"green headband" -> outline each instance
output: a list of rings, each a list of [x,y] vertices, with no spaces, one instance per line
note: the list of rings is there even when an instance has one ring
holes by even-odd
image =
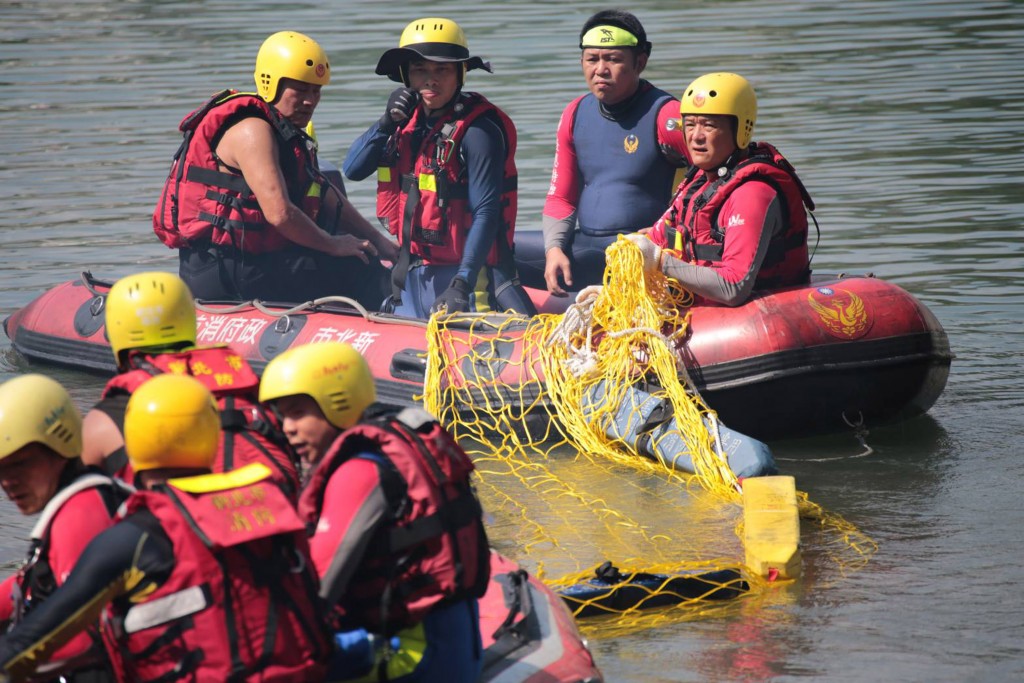
[[[636,36],[622,28],[610,25],[602,25],[591,28],[582,38],[580,44],[580,49],[593,48],[611,48],[634,47],[638,46],[638,40]]]

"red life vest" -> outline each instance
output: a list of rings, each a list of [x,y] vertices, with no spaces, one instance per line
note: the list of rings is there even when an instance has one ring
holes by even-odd
[[[323,680],[328,649],[325,629],[315,601],[317,584],[302,523],[281,490],[269,478],[269,470],[259,464],[225,475],[209,475],[172,480],[152,491],[137,492],[126,502],[124,517],[146,509],[157,519],[173,546],[175,565],[168,579],[142,599],[115,600],[107,610],[102,631],[121,681],[290,681]]]
[[[129,487],[97,472],[86,470],[58,490],[41,512],[30,534],[31,543],[27,560],[18,572],[12,591],[13,606],[11,621],[15,625],[35,607],[52,594],[65,579],[56,575],[50,561],[50,552],[54,542],[68,541],[67,535],[53,539],[53,525],[66,509],[76,530],[70,532],[80,537],[83,529],[80,518],[83,513],[91,516],[90,532],[98,518],[102,517],[107,527],[112,526],[117,510],[133,491]],[[100,645],[97,624],[90,624],[83,635],[77,636],[53,653],[49,659],[52,666],[67,657],[73,658],[82,667],[107,666],[107,654]],[[55,668],[53,675],[74,673]]]
[[[470,124],[479,117],[493,112],[503,129],[506,145],[503,188],[501,196],[503,229],[487,258],[487,265],[498,265],[503,253],[511,254],[517,210],[517,172],[514,159],[517,141],[516,127],[505,113],[477,93],[462,93],[456,105],[438,118],[417,149],[413,149],[413,133],[425,115],[419,107],[390,140],[378,173],[377,214],[382,223],[403,244],[409,242],[412,255],[430,264],[455,266],[460,262],[473,216],[468,207],[468,182],[460,152],[460,144]]]
[[[791,164],[771,145],[761,142],[753,144],[747,157],[740,161],[724,176],[711,180],[712,176],[694,167],[678,189],[669,210],[656,224],[649,235],[659,246],[680,249],[684,260],[704,266],[721,262],[727,226],[719,225],[719,214],[727,198],[742,184],[755,180],[769,184],[783,199],[785,231],[773,238],[756,278],[755,289],[769,289],[807,281],[810,274],[807,244],[808,224],[805,208],[813,210],[814,204]]]
[[[282,175],[286,181],[290,200],[315,221],[327,182],[319,171],[314,141],[258,96],[226,89],[183,119],[179,127],[185,137],[175,157],[153,216],[154,231],[163,243],[172,248],[203,247],[211,243],[250,253],[264,253],[278,251],[293,244],[268,224],[253,193],[240,173],[222,171],[214,150],[226,128],[247,117],[260,118],[269,122],[277,135]]]
[[[383,408],[340,435],[319,463],[301,497],[299,511],[312,530],[318,522],[328,481],[343,463],[353,457],[369,457],[379,465],[381,482],[389,501],[398,501],[379,535],[370,542],[361,564],[355,571],[346,592],[337,605],[340,625],[362,626],[380,633],[391,633],[419,622],[437,604],[483,596],[489,581],[489,550],[480,505],[468,479],[475,466],[465,452],[443,427],[424,410],[412,408],[401,410]]]
[[[212,468],[214,472],[225,472],[255,462],[262,462],[272,469],[275,479],[295,500],[300,486],[296,457],[275,419],[258,401],[258,378],[245,359],[226,346],[211,346],[175,352],[152,354],[133,350],[127,357],[128,370],[111,378],[103,392],[104,399],[121,394],[131,394],[145,381],[161,373],[184,374],[193,376],[205,385],[217,399],[221,419],[222,431],[217,457]],[[131,467],[122,449],[106,459],[104,470],[125,481],[131,481]],[[102,402],[96,407],[107,413],[123,431],[123,407],[119,412]]]

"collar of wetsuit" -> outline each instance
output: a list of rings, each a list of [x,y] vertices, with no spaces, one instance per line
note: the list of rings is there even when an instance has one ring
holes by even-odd
[[[610,120],[616,120],[631,109],[646,89],[646,81],[641,80],[637,89],[631,96],[622,101],[612,105],[607,105],[599,101],[599,110],[602,116]]]

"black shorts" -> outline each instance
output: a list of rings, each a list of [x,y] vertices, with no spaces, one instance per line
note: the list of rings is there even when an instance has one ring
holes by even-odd
[[[183,248],[179,250],[179,274],[188,285],[194,297],[206,301],[242,301],[256,299],[267,301],[296,303],[333,295],[345,296],[356,300],[368,310],[377,312],[390,292],[390,272],[373,256],[368,264],[355,257],[335,257],[304,248],[297,248],[266,254],[251,254],[215,247],[202,249]]]

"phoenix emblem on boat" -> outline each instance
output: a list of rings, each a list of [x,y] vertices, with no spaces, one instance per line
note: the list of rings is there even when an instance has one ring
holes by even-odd
[[[864,335],[870,327],[870,319],[865,302],[854,293],[844,290],[836,290],[822,287],[808,294],[808,301],[811,307],[818,315],[828,332],[834,336],[846,339],[856,339]]]

